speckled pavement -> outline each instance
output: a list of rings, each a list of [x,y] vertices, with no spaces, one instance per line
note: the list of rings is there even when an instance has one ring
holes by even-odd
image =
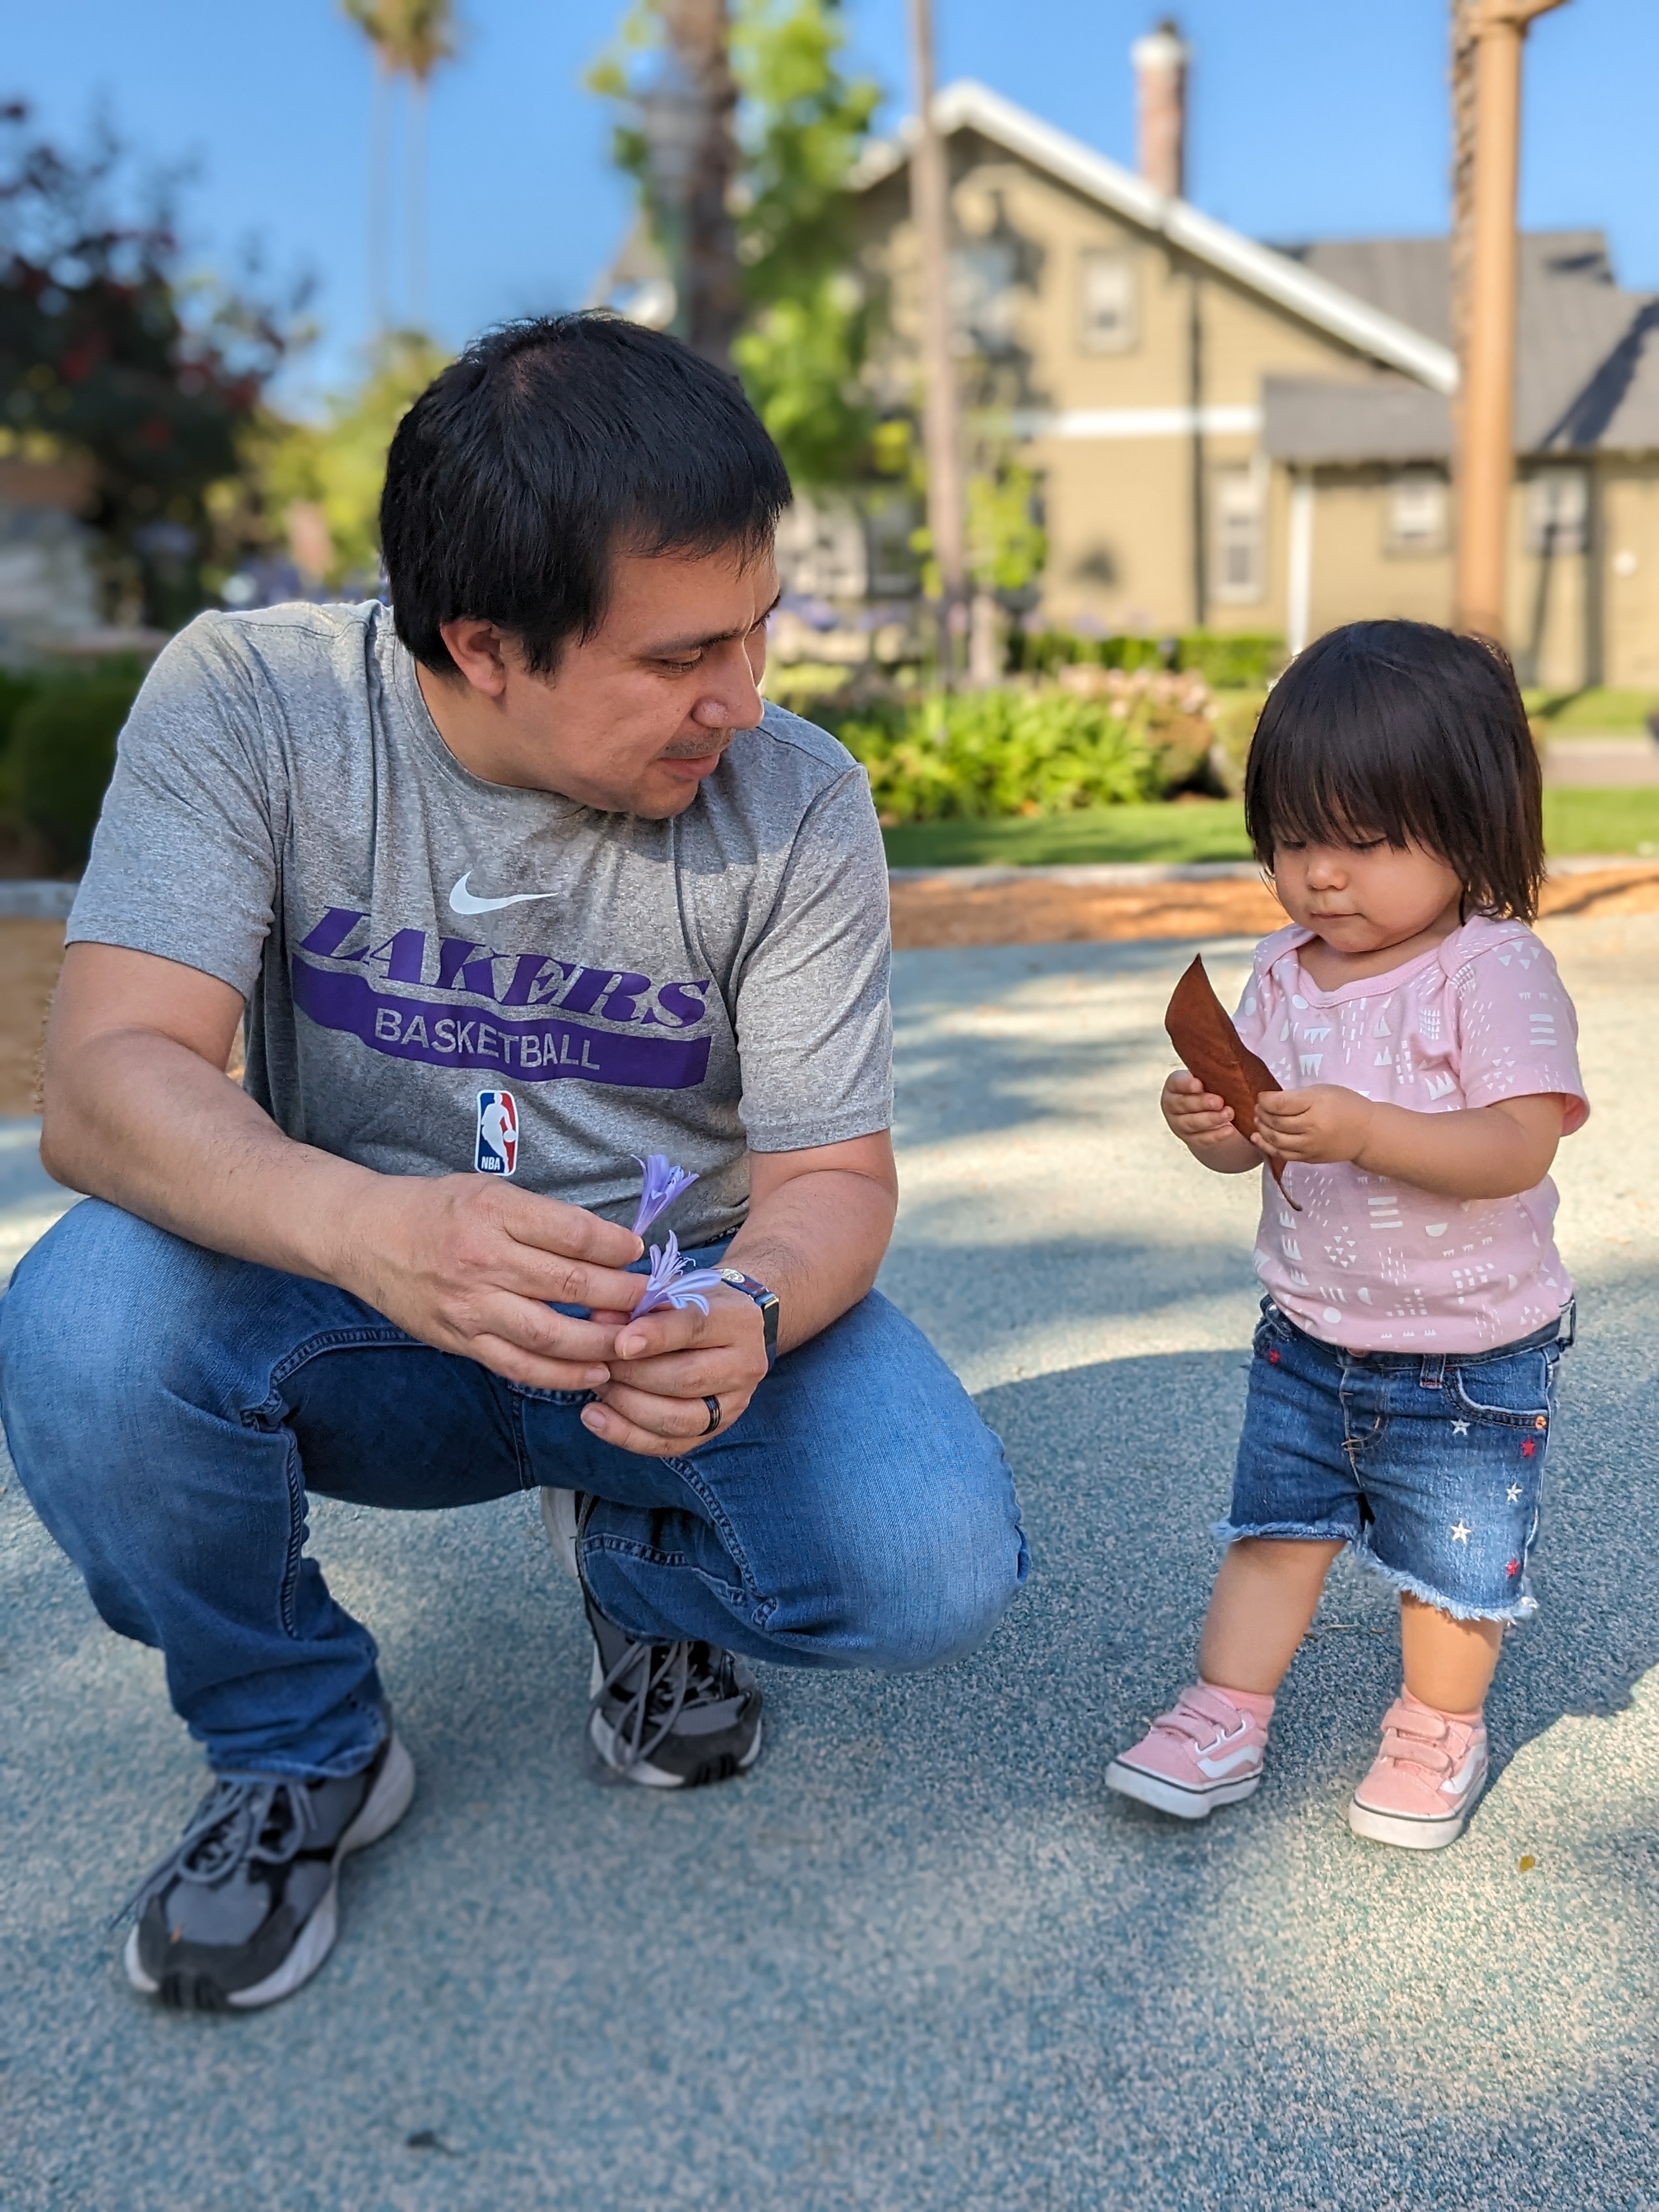
[[[346,1874],[343,1938],[323,1974],[293,2002],[247,2020],[163,2016],[129,1995],[101,1919],[195,1802],[195,1759],[164,1704],[156,1658],[106,1633],[9,1476],[0,1504],[5,1732],[0,1772],[0,2203],[9,2212],[170,2212],[175,2207],[593,2212],[787,2205],[795,2212],[1178,2212],[1659,2205],[1654,1993],[1659,1973],[1659,1572],[1655,1483],[1659,918],[1549,926],[1582,1011],[1595,1117],[1563,1153],[1565,1243],[1583,1287],[1583,1342],[1568,1365],[1539,1575],[1542,1617],[1513,1639],[1491,1708],[1501,1772],[1462,1844],[1422,1860],[1354,1841],[1342,1810],[1395,1678],[1387,1594],[1340,1569],[1285,1696],[1272,1776],[1252,1803],[1188,1831],[1103,1792],[1103,1760],[1185,1677],[1212,1560],[1205,1528],[1223,1504],[1251,1316],[1249,1189],[1202,1176],[1160,1131],[1161,1005],[1190,946],[1097,945],[903,955],[897,975],[905,1208],[885,1284],[943,1346],[1010,1445],[1037,1563],[1028,1594],[981,1655],[926,1678],[768,1674],[769,1752],[749,1780],[681,1801],[592,1785],[578,1758],[586,1657],[577,1606],[524,1501],[427,1517],[320,1507],[313,1541],[344,1599],[373,1620],[421,1785],[409,1819]],[[0,1131],[0,1235],[21,1250],[52,1203]],[[1225,988],[1247,948],[1208,947]]]

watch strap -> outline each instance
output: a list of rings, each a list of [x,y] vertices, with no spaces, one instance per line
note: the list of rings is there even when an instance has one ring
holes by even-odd
[[[769,1373],[775,1362],[780,1303],[776,1294],[759,1281],[735,1267],[723,1267],[719,1271],[723,1282],[749,1297],[760,1310],[763,1318],[764,1346]]]

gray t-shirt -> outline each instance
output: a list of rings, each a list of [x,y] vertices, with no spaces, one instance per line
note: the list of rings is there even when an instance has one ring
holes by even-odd
[[[386,608],[373,604],[203,615],[163,651],[144,684],[128,724],[67,937],[148,951],[219,977],[246,998],[247,1087],[289,1136],[386,1173],[434,1174],[480,1169],[619,1218],[630,1218],[640,1182],[632,1156],[659,1152],[702,1177],[665,1220],[687,1245],[731,1233],[747,1208],[745,1147],[768,1152],[815,1147],[886,1129],[891,1120],[888,902],[884,854],[866,778],[827,733],[775,708],[735,740],[688,810],[668,822],[600,813],[562,797],[483,782],[461,766],[439,736]]]

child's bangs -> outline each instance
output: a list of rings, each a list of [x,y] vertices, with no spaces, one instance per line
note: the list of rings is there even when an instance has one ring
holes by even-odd
[[[1256,781],[1249,825],[1259,860],[1268,865],[1275,845],[1349,846],[1383,839],[1398,848],[1414,842],[1435,850],[1437,842],[1430,823],[1418,818],[1392,762],[1378,754],[1342,745],[1307,748],[1293,744],[1279,749]]]

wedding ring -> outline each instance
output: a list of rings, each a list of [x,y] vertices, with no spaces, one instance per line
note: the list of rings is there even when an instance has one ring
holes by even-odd
[[[703,1401],[708,1411],[708,1420],[702,1435],[706,1437],[715,1432],[721,1424],[722,1416],[719,1398],[715,1396],[706,1396]]]

